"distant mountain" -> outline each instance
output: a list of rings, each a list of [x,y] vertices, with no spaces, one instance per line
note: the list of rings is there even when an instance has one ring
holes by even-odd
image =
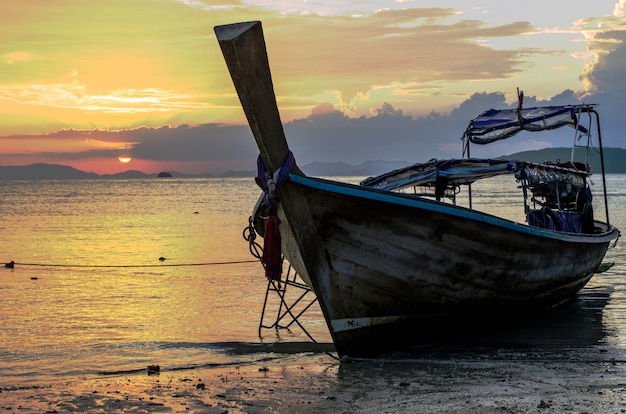
[[[107,174],[101,175],[98,177],[105,178],[125,178],[129,179],[134,178],[143,178],[154,177],[157,175],[149,175],[140,171],[134,170],[129,170],[127,171],[115,174]],[[96,176],[98,176],[97,173]]]
[[[413,163],[398,161],[394,162],[386,161],[369,161],[358,165],[350,165],[342,162],[332,163],[313,163],[301,167],[304,173],[313,176],[375,176],[396,169],[403,168]],[[512,159],[540,163],[548,161],[555,162],[558,160],[564,162],[570,159],[571,153],[571,148],[548,148],[540,150],[519,152],[497,158],[506,159]],[[620,148],[604,148],[604,152],[605,169],[606,173],[626,173],[626,149]],[[599,152],[591,151],[589,159],[587,161],[590,165],[592,172],[596,173],[600,173],[600,156]],[[415,160],[414,163],[429,161],[426,159],[422,160]],[[577,156],[575,161],[585,161]],[[583,154],[582,150],[576,154]]]
[[[557,159],[562,162],[569,161],[571,156],[571,148],[548,148],[539,150],[520,152],[498,158],[509,159],[515,159],[538,163],[549,161],[555,162]],[[604,148],[603,152],[604,156],[605,173],[626,173],[626,149],[620,148]],[[599,152],[591,151],[589,159],[587,161],[590,166],[593,173],[600,173],[600,156]],[[585,153],[582,151],[577,151],[581,156],[577,156],[575,160],[583,162],[586,161],[580,157]]]
[[[54,164],[46,164],[40,163],[27,166],[0,166],[0,179],[9,180],[18,180],[22,179],[27,180],[50,179],[83,179],[106,178],[147,178],[156,176],[132,170],[116,174],[99,175],[99,174],[81,171],[69,166]]]
[[[96,178],[115,179],[156,178],[159,174],[147,174],[140,171],[130,170],[122,173],[101,175],[81,171],[72,167],[54,164],[40,164],[25,166],[0,166],[0,180],[33,179],[92,179]],[[352,165],[342,162],[329,163],[317,162],[301,166],[302,171],[306,174],[312,176],[374,176],[412,164],[404,161],[382,161],[369,161],[356,165]],[[522,160],[539,163],[547,161],[570,160],[571,148],[548,148],[540,150],[520,152],[498,158]],[[626,149],[620,148],[604,148],[605,169],[607,173],[626,173]],[[169,171],[172,177],[182,178],[189,177],[252,177],[256,176],[256,171],[228,171],[217,175],[205,174],[187,174]],[[593,173],[599,173],[600,154],[593,151],[588,161]],[[424,162],[428,160],[415,160],[415,162]],[[582,161],[578,157],[576,161]]]
[[[72,167],[54,164],[44,164],[40,163],[27,166],[0,166],[0,179],[10,180],[21,179],[57,179],[96,178],[99,176],[94,173],[87,173],[76,169]]]

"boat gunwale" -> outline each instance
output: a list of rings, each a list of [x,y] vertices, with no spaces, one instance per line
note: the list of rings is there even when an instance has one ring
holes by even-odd
[[[535,236],[569,242],[592,243],[605,243],[610,242],[618,238],[620,234],[619,230],[612,225],[601,221],[594,221],[606,227],[606,231],[598,234],[572,233],[535,227],[462,206],[449,204],[428,199],[423,197],[360,186],[348,183],[295,174],[289,174],[289,181],[296,184],[323,191],[388,203],[414,208],[418,208],[446,215],[450,215],[475,221],[481,222],[510,230]]]

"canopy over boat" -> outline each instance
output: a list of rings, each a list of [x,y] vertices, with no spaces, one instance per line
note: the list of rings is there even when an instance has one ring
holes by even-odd
[[[591,112],[595,105],[589,104],[573,105],[527,108],[507,109],[499,110],[491,109],[484,112],[471,121],[464,135],[469,141],[475,144],[486,144],[511,137],[521,131],[543,131],[568,126],[578,129],[582,133],[587,134],[589,129],[580,124],[578,114],[585,112]]]
[[[419,163],[403,168],[394,170],[375,177],[370,177],[362,181],[360,185],[383,190],[391,190],[400,189],[410,186],[422,186],[433,185],[443,180],[449,185],[469,184],[477,180],[490,177],[514,172],[515,166],[504,160],[478,159],[457,159],[445,160],[433,159],[425,163]]]
[[[479,159],[469,158],[469,143],[482,145],[511,137],[522,131],[538,132],[568,126],[574,128],[578,136],[586,136],[589,140],[592,121],[591,115],[587,126],[581,125],[581,113],[595,114],[595,104],[588,104],[523,108],[523,92],[518,91],[519,105],[514,109],[489,109],[471,120],[462,137],[464,152],[468,158],[444,160],[433,159],[427,162],[413,165],[377,176],[368,178],[361,182],[362,186],[386,190],[394,190],[412,186],[449,186],[468,185],[478,180],[504,174],[515,173],[518,179],[540,180],[544,182],[558,181],[569,183],[582,184],[584,177],[590,174],[587,163],[574,162],[573,158],[568,162],[561,164],[536,164],[517,160]],[[601,152],[600,132],[598,128],[598,137]]]
[[[419,163],[374,177],[369,177],[361,182],[362,186],[385,190],[395,190],[413,186],[454,186],[470,184],[478,180],[505,174],[514,174],[519,179],[525,178],[537,181],[550,182],[564,182],[583,186],[584,177],[590,174],[587,168],[579,163],[551,164],[539,164],[522,161],[490,159],[457,159],[443,160],[433,159],[425,163]]]

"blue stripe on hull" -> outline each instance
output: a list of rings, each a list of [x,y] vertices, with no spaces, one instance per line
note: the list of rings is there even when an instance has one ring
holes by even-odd
[[[612,225],[608,231],[600,235],[596,234],[579,234],[567,233],[525,225],[463,207],[434,201],[418,197],[396,193],[385,192],[373,189],[365,188],[349,184],[340,184],[320,179],[313,179],[293,174],[289,176],[291,182],[311,188],[332,193],[337,193],[349,196],[378,201],[420,209],[468,219],[535,236],[570,242],[599,243],[605,243],[616,238]]]

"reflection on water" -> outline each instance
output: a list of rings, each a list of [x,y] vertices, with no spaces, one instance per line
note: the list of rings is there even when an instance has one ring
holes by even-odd
[[[460,329],[459,333],[428,347],[420,346],[411,347],[407,351],[422,354],[434,354],[458,352],[465,352],[469,348],[490,350],[505,347],[515,351],[540,349],[544,351],[560,351],[564,349],[609,345],[608,338],[614,334],[614,329],[606,325],[603,316],[603,311],[611,299],[612,289],[604,287],[588,287],[572,300],[548,311],[518,315],[504,319],[498,318],[492,321],[484,321],[471,329]]]
[[[17,380],[62,375],[133,369],[155,363],[167,366],[203,363],[209,359],[224,360],[220,353],[207,353],[206,347],[172,346],[177,343],[219,343],[225,341],[257,341],[256,325],[265,283],[259,264],[253,262],[241,233],[259,192],[252,179],[177,179],[171,180],[134,180],[38,181],[1,182],[0,262],[16,261],[15,269],[0,269],[0,378]]]
[[[250,178],[241,179],[95,180],[43,181],[0,181],[0,262],[16,261],[15,269],[0,269],[0,385],[140,370],[151,364],[174,368],[257,360],[268,355],[320,354],[331,349],[329,335],[317,309],[304,324],[321,346],[314,345],[298,330],[264,333],[263,342],[256,336],[266,284],[260,264],[253,262],[241,234],[260,191]],[[620,243],[606,255],[616,265],[604,274],[597,275],[575,300],[547,314],[500,324],[486,331],[432,347],[405,350],[415,357],[450,355],[467,352],[478,353],[491,350],[526,350],[601,349],[607,358],[622,355],[626,349],[626,311],[624,307],[626,258]],[[626,230],[626,175],[609,176],[611,222]],[[499,193],[495,184],[484,209],[510,207],[507,194]],[[522,205],[514,205],[509,214],[519,214]]]

